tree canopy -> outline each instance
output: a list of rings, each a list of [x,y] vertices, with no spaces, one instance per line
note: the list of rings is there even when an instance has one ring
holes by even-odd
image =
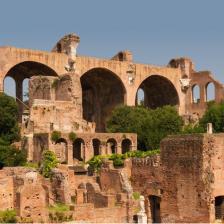
[[[20,134],[17,119],[18,121],[18,108],[17,104],[13,98],[2,93],[0,93],[0,169],[5,166],[15,166],[24,165],[26,162],[26,155],[24,151],[22,150],[17,149],[16,147],[11,145],[12,142],[17,141],[19,140],[20,136]]]
[[[207,123],[211,123],[213,124],[213,128],[214,132],[223,132],[224,130],[224,102],[218,103],[220,104],[216,103],[213,102],[208,105],[208,107],[203,116],[200,120],[199,123],[200,127],[204,129],[204,131],[206,131]]]
[[[18,107],[16,102],[12,97],[8,96],[3,93],[0,93],[0,138],[10,143],[14,141],[15,141],[19,140],[19,136],[20,136],[19,132],[18,121],[17,123],[18,117]]]
[[[107,132],[116,132],[137,133],[138,137],[138,149],[141,150],[157,149],[161,140],[169,134],[175,134],[180,132],[183,124],[183,120],[178,114],[176,108],[171,106],[166,106],[152,110],[141,106],[137,107],[124,106],[120,106],[113,111],[111,116],[107,122]]]

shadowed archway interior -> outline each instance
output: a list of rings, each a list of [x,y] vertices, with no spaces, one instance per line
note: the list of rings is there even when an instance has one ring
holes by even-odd
[[[114,73],[108,70],[100,68],[96,68],[87,72],[81,77],[81,81],[83,98],[83,118],[88,121],[96,123],[96,132],[105,132],[106,121],[109,116],[114,108],[119,105],[124,104],[126,92],[122,82]]]
[[[152,75],[143,81],[139,87],[144,93],[144,98],[142,102],[143,105],[152,109],[153,109],[167,105],[173,105],[171,106],[179,105],[179,99],[178,94],[174,86],[167,78],[157,75]],[[138,94],[136,94],[136,104],[137,106],[139,100],[138,98]]]
[[[28,85],[29,79],[33,76],[58,76],[56,72],[52,69],[46,65],[42,64],[38,62],[30,61],[26,61],[15,65],[8,71],[5,77],[10,77],[14,79],[15,81],[15,94],[16,98],[19,108],[19,119],[21,122],[21,118],[23,111],[24,107],[24,103],[21,103],[25,100],[24,99],[28,100],[29,93],[28,90]],[[26,81],[26,85],[22,82],[25,80]],[[24,91],[24,86],[27,89],[25,90]],[[26,93],[25,95],[23,94]]]

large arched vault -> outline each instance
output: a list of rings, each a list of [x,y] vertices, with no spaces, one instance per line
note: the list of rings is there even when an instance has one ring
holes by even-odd
[[[125,103],[126,93],[125,87],[122,82],[117,75],[110,71],[106,69],[102,68],[95,68],[88,71],[82,75],[81,80],[83,99],[83,118],[88,121],[95,122],[96,124],[96,132],[105,131],[105,126],[107,118],[111,115],[112,110],[117,106]]]
[[[153,109],[167,105],[171,105],[174,106],[179,105],[179,99],[178,94],[175,87],[171,82],[171,81],[164,77],[159,75],[152,75],[143,81],[139,87],[139,90],[140,88],[143,95],[142,97],[141,95],[142,103],[143,105]],[[137,97],[137,93],[136,96],[136,104],[139,103]]]

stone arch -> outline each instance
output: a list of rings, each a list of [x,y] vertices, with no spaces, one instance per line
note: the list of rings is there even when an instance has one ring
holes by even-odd
[[[138,106],[144,105],[145,93],[143,89],[141,88],[140,87],[137,91],[136,98],[136,105],[140,105]]]
[[[102,154],[100,152],[101,141],[99,139],[95,138],[93,140],[92,138],[92,143],[94,154],[94,156]]]
[[[132,145],[132,143],[130,139],[126,138],[127,139],[123,139],[121,145],[122,150],[122,154],[126,153],[127,152],[131,151]]]
[[[4,82],[3,87],[4,93],[10,96],[15,98],[16,94],[16,82],[14,78],[9,76],[8,76],[4,78]]]
[[[85,161],[85,143],[83,139],[79,138],[77,138],[73,143],[73,159],[80,161]]]
[[[23,99],[23,80],[27,78],[29,79],[34,76],[58,76],[56,72],[53,69],[46,65],[38,62],[32,61],[23,61],[23,62],[16,64],[8,70],[8,71],[5,76],[6,77],[11,77],[15,80],[16,84],[16,97],[19,107],[19,116],[21,122],[21,116],[24,108],[24,104],[22,103]]]
[[[200,97],[201,99],[200,94],[200,86],[196,84],[192,86],[192,103],[197,104],[200,102]]]
[[[67,141],[63,138],[58,139],[55,143],[54,147],[55,149],[55,153],[58,159],[61,163],[67,163],[67,157],[68,145]]]
[[[94,186],[90,183],[86,183],[87,197],[87,203],[91,203],[95,204],[95,191]]]
[[[138,89],[136,95],[136,106],[137,104],[137,95],[139,88],[140,90],[141,88],[144,93],[144,100],[143,105],[152,109],[153,109],[167,105],[175,106],[179,106],[179,98],[178,93],[175,87],[171,81],[165,77],[160,75],[152,75],[150,76],[144,80],[143,80]]]
[[[85,120],[96,123],[96,131],[101,132],[105,131],[105,126],[107,118],[109,117],[112,111],[116,106],[121,105],[126,103],[126,90],[124,85],[122,81],[118,75],[107,69],[103,68],[93,68],[85,73],[81,76],[81,80],[83,105],[83,116]]]
[[[111,138],[107,140],[107,153],[109,154],[113,154],[117,153],[117,141],[113,138]]]
[[[206,97],[206,102],[215,100],[215,86],[213,82],[208,82],[205,87]]]

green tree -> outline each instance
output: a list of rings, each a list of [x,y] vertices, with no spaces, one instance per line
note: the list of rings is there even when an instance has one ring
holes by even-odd
[[[4,140],[0,140],[0,169],[6,166],[12,166],[10,167],[18,166],[22,166],[26,164],[26,153],[22,150],[20,150],[13,146],[8,145],[8,143],[3,141]]]
[[[115,109],[112,113],[110,118],[107,122],[107,132],[116,132],[137,133],[138,137],[138,149],[143,150],[154,149],[159,148],[159,144],[161,140],[169,134],[175,134],[180,132],[183,124],[182,118],[178,114],[175,107],[167,106],[153,110],[146,108],[142,106],[136,107],[122,106]]]
[[[8,96],[3,93],[0,93],[0,138],[11,143],[11,142],[19,140],[20,135],[19,132],[18,121],[17,123],[18,117],[18,107],[16,102],[12,97]]]
[[[26,155],[24,151],[18,149],[14,146],[9,145],[14,141],[18,141],[20,137],[20,135],[18,125],[18,108],[17,104],[13,98],[8,96],[3,93],[0,93],[0,169],[4,167],[5,166],[16,166],[25,165],[26,161]]]
[[[201,119],[200,118],[199,124],[204,130],[205,132],[207,125],[207,123],[211,123],[213,124],[213,128],[214,132],[223,132],[224,130],[224,102],[220,103],[213,103],[209,104],[207,109],[205,113]]]
[[[175,107],[169,106],[163,106],[165,107],[158,108],[154,110],[150,110],[150,113],[153,121],[150,127],[147,123],[144,129],[148,131],[146,132],[147,136],[145,138],[147,142],[147,146],[151,148],[151,149],[155,149],[159,148],[160,141],[168,135],[171,134],[175,134],[180,133],[183,125],[183,121],[181,117],[178,113]]]
[[[151,116],[149,116],[150,113],[148,109],[141,106],[139,107],[121,106],[114,109],[110,118],[107,122],[107,131],[110,132],[114,133],[118,132],[125,133],[137,133],[138,135],[138,148],[145,149],[147,149],[146,142],[146,136],[144,128],[145,128],[146,124],[151,124],[152,120]]]

